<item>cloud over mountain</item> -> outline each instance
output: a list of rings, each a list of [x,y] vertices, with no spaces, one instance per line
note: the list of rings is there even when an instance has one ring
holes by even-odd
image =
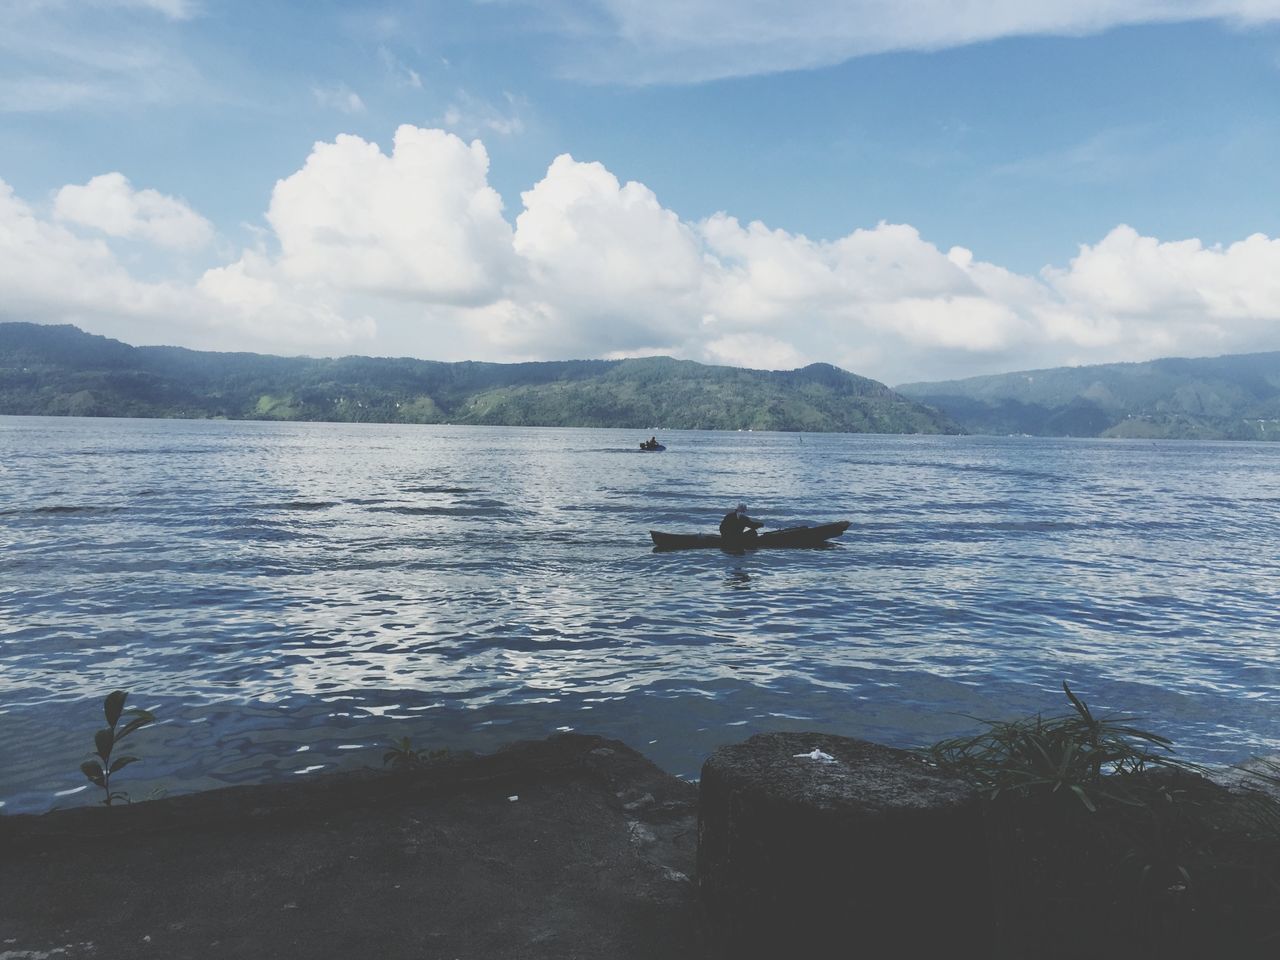
[[[1038,366],[1277,348],[1280,339],[1280,242],[1258,234],[1221,248],[1195,240],[1161,241],[1119,225],[1069,262],[1029,277],[977,259],[962,246],[942,251],[909,225],[883,223],[822,241],[720,213],[695,223],[683,219],[640,182],[620,182],[605,166],[561,155],[522,197],[522,209],[510,219],[490,182],[487,150],[443,131],[401,126],[388,152],[355,135],[317,143],[301,168],[274,186],[262,241],[187,281],[145,282],[111,244],[116,237],[191,249],[207,239],[208,223],[182,202],[132,185],[118,173],[59,190],[47,218],[5,188],[0,193],[0,277],[12,319],[66,320],[137,341],[322,353],[353,352],[503,360],[668,353],[692,359],[779,369],[822,359],[889,382]]]

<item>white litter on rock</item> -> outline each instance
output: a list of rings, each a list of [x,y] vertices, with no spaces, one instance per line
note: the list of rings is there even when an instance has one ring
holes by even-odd
[[[514,802],[518,801],[519,797],[518,795],[512,795],[507,798],[509,802]]]
[[[812,752],[793,755],[796,758],[804,758],[814,760],[823,763],[834,763],[838,761],[831,755],[826,753],[815,747]]]

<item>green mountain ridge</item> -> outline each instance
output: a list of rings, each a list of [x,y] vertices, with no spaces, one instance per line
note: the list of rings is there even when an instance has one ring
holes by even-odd
[[[791,371],[763,371],[706,365],[664,357],[623,360],[578,360],[507,364],[350,356],[330,359],[196,351],[174,347],[135,347],[69,326],[0,322],[0,414],[479,424],[503,425],[890,433],[962,433],[947,417],[876,382],[822,363]]]
[[[1280,351],[1193,359],[1170,358],[1141,362],[1044,369],[937,382],[907,383],[895,389],[945,413],[971,433],[1049,436],[1245,440],[1280,440]]]

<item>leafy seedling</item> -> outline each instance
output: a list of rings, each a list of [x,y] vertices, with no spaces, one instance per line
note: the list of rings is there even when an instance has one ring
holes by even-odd
[[[414,768],[419,766],[428,760],[438,759],[447,755],[449,751],[445,749],[429,751],[423,751],[415,749],[410,738],[406,736],[392,742],[389,748],[383,757],[383,764],[392,768],[401,770]]]
[[[117,798],[130,802],[127,792],[112,790],[111,777],[130,764],[138,761],[138,757],[130,755],[114,755],[115,748],[129,735],[155,721],[154,715],[145,709],[137,708],[123,709],[128,695],[124,690],[116,690],[107,695],[103,704],[105,718],[108,726],[96,732],[94,737],[95,751],[90,758],[81,764],[80,768],[90,782],[102,788],[104,792],[103,804],[110,806]],[[130,717],[121,728],[119,723],[122,717]]]

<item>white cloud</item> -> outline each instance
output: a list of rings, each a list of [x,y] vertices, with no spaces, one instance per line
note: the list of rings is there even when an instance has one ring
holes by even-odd
[[[1119,360],[1171,352],[1192,355],[1275,348],[1280,330],[1280,240],[1256,234],[1228,246],[1205,246],[1197,239],[1161,243],[1121,224],[1094,246],[1084,246],[1066,269],[1046,268],[1043,276],[1067,311],[1054,316],[1055,330],[1068,341],[1104,347]]]
[[[978,353],[1005,349],[1026,337],[1025,323],[1004,294],[1026,295],[1005,271],[974,261],[970,252],[957,247],[945,255],[909,226],[883,223],[872,229],[857,230],[835,242],[814,241],[755,223],[744,227],[733,218],[718,214],[701,225],[709,251],[724,268],[708,302],[715,329],[740,328],[786,332],[797,356],[825,361],[853,350],[855,356],[875,358],[881,373],[891,365],[882,358],[947,352]]]
[[[543,180],[521,195],[525,209],[517,218],[513,248],[527,272],[526,300],[536,301],[546,317],[555,318],[557,341],[596,353],[633,350],[643,346],[673,348],[687,338],[690,325],[701,313],[701,290],[707,273],[696,231],[660,204],[650,189],[634,181],[623,184],[599,163],[579,163],[567,154],[555,158]]]
[[[0,287],[3,291],[7,310],[19,316],[28,311],[41,318],[46,315],[44,307],[58,301],[68,310],[82,310],[96,303],[108,310],[122,298],[118,295],[132,286],[131,280],[117,262],[106,244],[100,241],[82,239],[63,227],[40,218],[30,206],[14,195],[12,187],[0,180]]]
[[[194,309],[190,289],[177,282],[147,283],[137,279],[116,259],[107,242],[101,239],[85,239],[59,224],[43,218],[30,206],[15,196],[10,185],[0,180],[0,287],[4,319],[43,322],[74,322],[87,329],[125,337],[173,342],[188,338],[187,321],[199,321],[200,311]]]
[[[317,143],[302,169],[276,184],[267,216],[282,249],[276,268],[290,280],[431,303],[470,304],[493,302],[513,264],[510,226],[502,215],[502,199],[487,181],[489,157],[479,140],[469,144],[443,131],[405,126],[396,131],[391,155],[383,154],[377,145],[348,134],[331,143]]]
[[[447,132],[404,126],[397,131],[390,153],[354,135],[315,145],[301,170],[275,184],[262,243],[189,283],[144,284],[131,276],[111,250],[110,238],[136,236],[171,222],[177,236],[200,217],[180,202],[131,187],[119,173],[63,190],[54,205],[60,219],[43,219],[5,187],[0,194],[0,286],[11,316],[71,320],[101,333],[121,329],[125,319],[152,326],[146,339],[222,348],[415,355],[440,359],[539,359],[667,353],[696,360],[780,369],[824,360],[890,383],[1041,366],[1280,348],[1280,240],[1256,235],[1226,246],[1206,246],[1196,240],[1161,241],[1120,225],[1064,265],[1028,277],[980,260],[962,246],[941,251],[908,225],[882,223],[833,240],[816,240],[720,213],[696,223],[683,220],[640,182],[621,182],[604,166],[561,155],[522,197],[522,209],[511,223],[488,179],[488,152]],[[108,239],[84,239],[64,224],[95,225]]]
[[[1020,320],[1016,312],[1008,306],[979,296],[937,297],[918,297],[909,295],[876,305],[869,313],[870,324],[920,347],[950,349],[976,352],[1002,349],[1019,335]]]
[[[1129,226],[1116,226],[1096,247],[1083,246],[1067,271],[1049,270],[1046,275],[1057,289],[1091,311],[1120,316],[1158,315],[1173,318],[1188,316],[1235,322],[1258,316],[1280,316],[1280,241],[1256,234],[1227,247],[1205,247],[1196,239],[1168,243],[1140,235]]]
[[[337,84],[326,87],[312,87],[312,93],[317,103],[323,107],[349,115],[365,113],[366,107],[361,97],[344,84]]]
[[[86,329],[138,343],[174,343],[210,349],[249,345],[276,350],[324,349],[373,335],[368,318],[344,319],[329,310],[313,288],[291,289],[281,285],[270,291],[258,291],[258,299],[235,286],[235,278],[215,277],[193,284],[177,280],[150,283],[136,278],[115,254],[106,238],[83,238],[59,222],[41,217],[33,207],[16,197],[8,184],[0,179],[0,281],[4,319],[77,324]]]
[[[182,201],[150,189],[136,191],[122,174],[115,172],[94,177],[86,185],[66,185],[55,195],[54,212],[57,219],[97,229],[111,236],[145,241],[166,247],[194,249],[210,244],[214,234],[212,225]]]
[[[268,217],[282,246],[279,259],[258,264],[257,273],[379,299],[378,317],[412,308],[416,320],[403,321],[405,352],[431,353],[427,343],[465,341],[487,358],[510,359],[632,355],[665,352],[707,361],[778,367],[830,359],[891,382],[1031,364],[1132,359],[1179,352],[1181,345],[1251,349],[1280,344],[1280,243],[1256,236],[1222,251],[1194,243],[1162,243],[1120,228],[1062,269],[1031,278],[976,259],[964,247],[941,251],[908,225],[882,224],[824,242],[719,214],[697,224],[683,221],[640,182],[620,182],[606,167],[561,155],[523,198],[512,231],[487,180],[488,158],[478,141],[468,145],[447,133],[402,127],[390,156],[356,137],[317,145],[303,170],[277,186]],[[1179,304],[1184,320],[1169,314]]]
[[[779,370],[794,369],[804,365],[808,361],[792,345],[770,336],[750,333],[728,335],[708,342],[704,351],[706,359],[711,362],[730,366]]]
[[[196,284],[196,291],[243,327],[254,327],[269,340],[314,350],[318,346],[343,346],[373,339],[377,329],[374,319],[366,315],[345,314],[339,310],[331,293],[311,284],[294,285],[282,281],[260,254],[248,252],[232,265],[208,270]]]
[[[1012,36],[1089,34],[1128,24],[1220,20],[1241,24],[1280,20],[1280,5],[1273,0],[991,0],[980,3],[957,3],[952,0],[652,0],[592,0],[590,18],[577,6],[569,15],[560,0],[526,0],[556,20],[574,52],[569,71],[580,76],[630,83],[695,81],[831,65],[858,56],[900,50],[933,50]]]

